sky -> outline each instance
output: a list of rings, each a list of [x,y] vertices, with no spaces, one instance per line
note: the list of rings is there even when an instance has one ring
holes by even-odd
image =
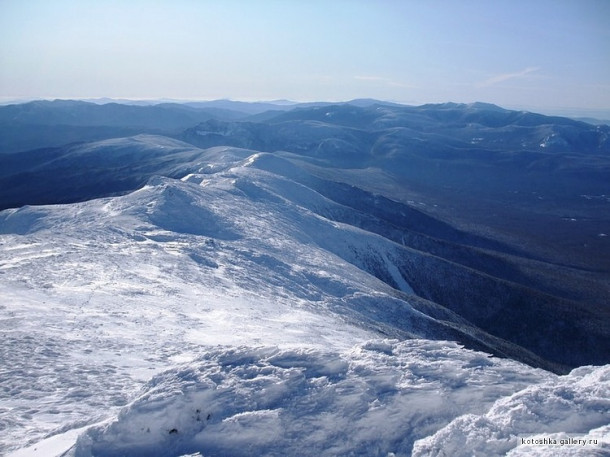
[[[271,0],[0,0],[0,100],[43,98],[85,98],[174,99],[207,100],[225,98],[240,100],[344,101],[356,98],[373,98],[409,104],[483,101],[511,108],[557,110],[573,108],[591,111],[610,111],[610,0]]]

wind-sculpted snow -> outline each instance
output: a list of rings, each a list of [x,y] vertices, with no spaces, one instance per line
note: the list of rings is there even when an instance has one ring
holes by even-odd
[[[570,375],[553,378],[543,383],[530,386],[519,392],[499,400],[484,414],[467,414],[456,419],[433,435],[417,442],[412,457],[438,457],[450,455],[458,457],[507,455],[512,456],[542,455],[546,456],[565,455],[599,456],[610,455],[610,438],[608,434],[610,421],[610,366],[598,367],[583,367],[573,370]]]
[[[92,428],[80,437],[70,455],[75,457],[146,456],[170,457],[199,452],[203,456],[297,455],[304,456],[364,456],[409,455],[414,441],[429,434],[458,414],[468,411],[485,411],[496,399],[532,383],[544,382],[550,375],[540,371],[530,371],[511,361],[489,358],[484,354],[466,350],[450,342],[370,340],[342,352],[307,348],[281,349],[274,347],[235,347],[211,349],[193,362],[157,376],[146,385],[138,399],[123,409],[116,420]]]

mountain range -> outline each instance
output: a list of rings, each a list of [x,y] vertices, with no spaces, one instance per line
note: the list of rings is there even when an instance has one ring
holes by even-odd
[[[295,443],[310,443],[303,455],[416,455],[504,455],[528,451],[517,438],[578,433],[596,441],[608,421],[610,342],[610,127],[504,108],[484,103],[405,106],[364,99],[340,104],[245,104],[228,101],[140,106],[57,100],[0,107],[0,285],[3,297],[4,379],[0,384],[11,407],[0,412],[6,434],[0,450],[26,455],[41,445],[78,457],[120,455],[275,455],[296,453]],[[548,409],[547,426],[541,416],[531,424],[504,406],[524,407],[527,401]],[[376,435],[363,432],[379,422],[388,426]],[[541,391],[562,400],[561,406],[546,403]],[[14,444],[24,435],[30,447]]]

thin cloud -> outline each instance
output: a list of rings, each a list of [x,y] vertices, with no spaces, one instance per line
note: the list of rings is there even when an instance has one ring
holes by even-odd
[[[540,67],[528,67],[518,72],[510,73],[506,73],[494,76],[478,84],[478,86],[482,87],[486,87],[494,85],[509,80],[522,78],[540,70]]]

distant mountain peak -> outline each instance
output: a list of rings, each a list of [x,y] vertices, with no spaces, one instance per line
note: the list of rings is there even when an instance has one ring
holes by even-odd
[[[481,102],[463,103],[451,102],[445,102],[443,103],[432,103],[421,105],[420,108],[424,108],[428,109],[432,108],[441,109],[471,109],[493,111],[504,112],[509,111],[497,105],[491,103]]]
[[[498,111],[509,111],[497,105],[491,103],[481,102],[475,102],[465,105],[469,108],[480,109]]]

